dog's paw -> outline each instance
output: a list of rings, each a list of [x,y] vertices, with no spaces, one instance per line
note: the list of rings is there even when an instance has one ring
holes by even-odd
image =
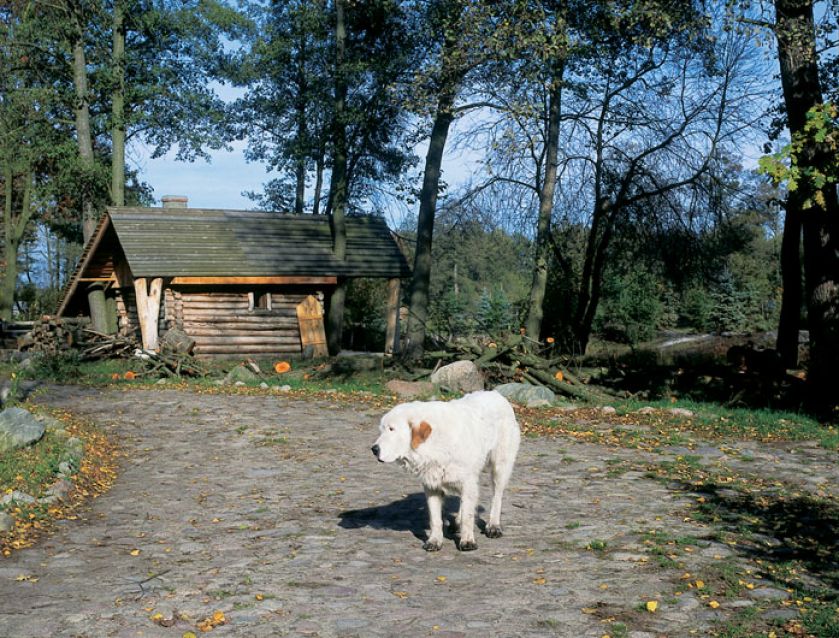
[[[472,551],[477,550],[478,547],[476,541],[460,541],[458,544],[458,549],[461,551]]]
[[[422,546],[424,550],[430,552],[434,552],[439,551],[442,547],[442,542],[434,540],[428,540]]]
[[[489,538],[499,538],[503,535],[502,528],[499,526],[491,525],[487,525],[484,531],[486,536]]]

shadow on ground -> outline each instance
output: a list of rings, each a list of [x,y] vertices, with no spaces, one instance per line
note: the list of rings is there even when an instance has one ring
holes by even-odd
[[[704,514],[715,519],[727,529],[742,536],[744,541],[738,544],[738,550],[754,558],[780,566],[796,561],[804,565],[809,573],[833,591],[839,591],[839,509],[833,502],[808,495],[794,495],[771,493],[742,494],[715,483],[707,483],[698,490],[707,501],[699,506]]]
[[[347,529],[356,529],[366,527],[374,529],[386,529],[396,531],[409,531],[418,539],[425,540],[427,536],[428,514],[425,495],[421,493],[414,493],[400,500],[384,505],[354,510],[348,510],[340,514],[340,527]],[[459,499],[455,497],[447,497],[444,504],[444,519],[448,520],[449,524],[446,529],[446,537],[451,538],[448,531],[452,529],[454,516],[459,507]],[[478,519],[477,524],[483,529],[483,522]],[[482,507],[477,510],[482,512]]]

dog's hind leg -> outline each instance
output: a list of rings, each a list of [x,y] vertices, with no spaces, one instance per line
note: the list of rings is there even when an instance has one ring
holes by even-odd
[[[518,446],[516,445],[513,450],[505,450],[503,454],[497,449],[490,460],[490,467],[493,485],[493,495],[490,512],[489,521],[484,531],[488,538],[497,538],[502,536],[501,515],[503,494],[511,476]]]
[[[464,481],[461,490],[461,498],[460,509],[458,517],[459,521],[459,537],[458,548],[462,551],[471,551],[477,549],[477,544],[475,540],[475,515],[478,499],[479,491],[479,487],[477,479]]]
[[[430,531],[428,540],[424,543],[423,548],[427,551],[437,551],[442,548],[443,538],[443,530],[442,511],[444,496],[442,491],[426,488],[425,491],[429,515]]]

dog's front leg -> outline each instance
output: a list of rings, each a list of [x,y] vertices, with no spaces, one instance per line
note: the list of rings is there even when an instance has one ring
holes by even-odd
[[[462,486],[460,511],[459,516],[460,532],[458,547],[461,551],[471,551],[477,549],[477,544],[475,538],[475,514],[478,500],[479,488],[477,480],[469,480],[464,482]]]
[[[444,496],[442,491],[429,488],[425,488],[428,509],[429,513],[430,531],[428,540],[424,543],[423,548],[427,551],[437,551],[442,548],[443,538],[443,526],[442,511]]]

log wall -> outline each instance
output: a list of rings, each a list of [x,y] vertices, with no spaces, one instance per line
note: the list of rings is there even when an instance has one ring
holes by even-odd
[[[165,296],[166,312],[173,324],[181,328],[196,341],[195,356],[216,357],[241,355],[262,357],[301,354],[301,343],[296,308],[310,292],[272,292],[272,310],[257,308],[249,310],[248,292],[204,292],[175,289]]]

